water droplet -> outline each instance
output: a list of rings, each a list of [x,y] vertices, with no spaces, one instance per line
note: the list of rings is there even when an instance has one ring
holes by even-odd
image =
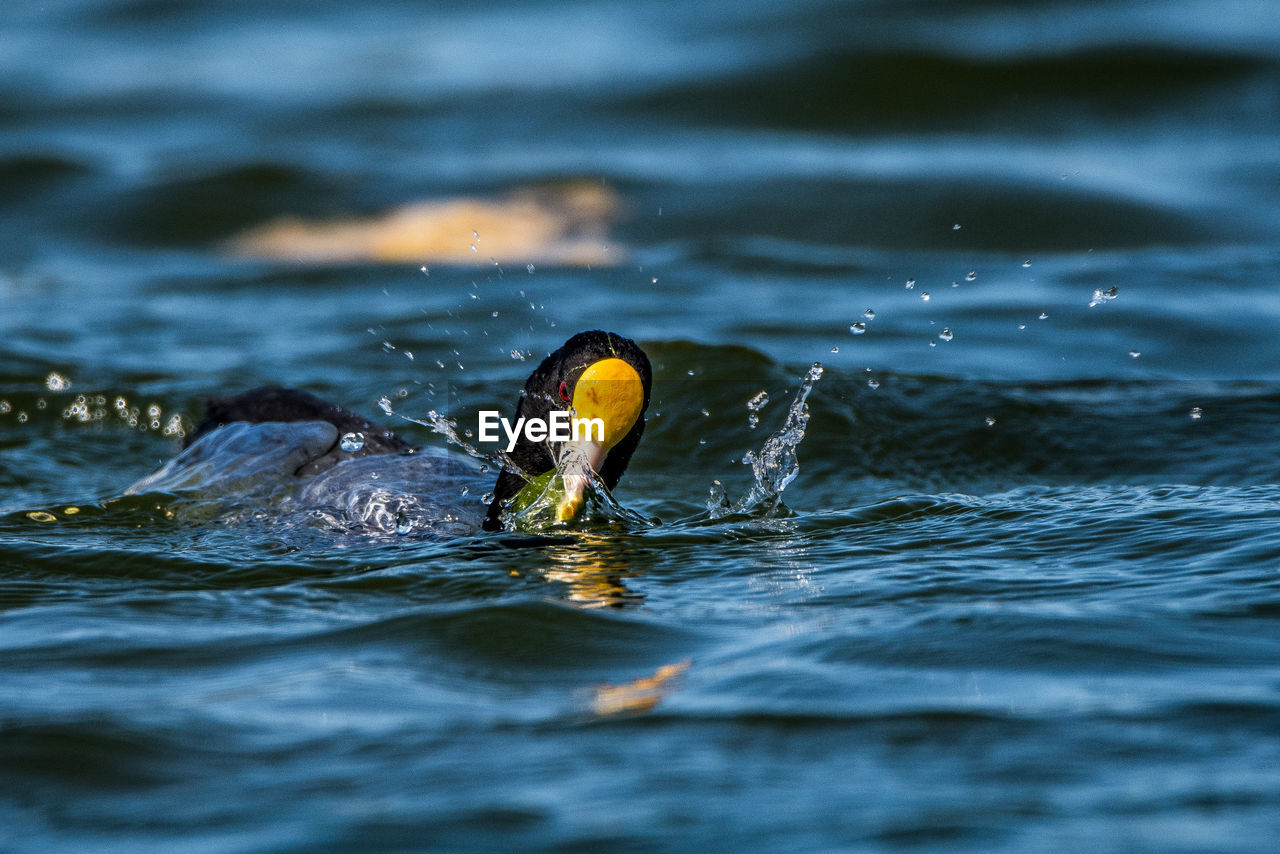
[[[1142,354],[1137,350],[1129,350],[1129,356],[1135,359],[1137,358]]]
[[[931,297],[931,293],[927,292],[922,292],[920,297],[922,301],[926,302],[930,301]]]
[[[910,290],[914,289],[916,282],[916,278],[911,278],[906,281],[905,285],[905,289]]]
[[[57,521],[57,517],[50,513],[43,511],[30,511],[25,516],[33,521],[45,523]]]
[[[481,500],[485,505],[489,504],[493,502],[495,496],[493,492],[486,492],[481,496]]]
[[[414,526],[412,519],[402,512],[397,514],[395,522],[395,532],[399,535],[406,535],[411,532]]]
[[[353,453],[360,451],[363,448],[365,439],[363,433],[357,432],[348,432],[341,437],[340,444],[340,449],[346,452]]]
[[[1190,409],[1189,417],[1193,420],[1200,420],[1203,415],[1203,409],[1197,406]]]
[[[864,316],[867,320],[871,320],[875,318],[876,314],[873,309],[868,308],[864,312]]]
[[[10,403],[6,400],[0,400],[0,414],[6,414],[10,412],[12,407]]]
[[[656,277],[652,277],[651,282],[653,284],[657,284],[658,282],[658,277],[654,276]]]
[[[46,379],[46,387],[51,391],[65,391],[71,389],[72,383],[70,379],[56,372],[51,372]]]
[[[946,342],[950,342],[953,338],[953,334],[949,327],[944,327],[944,329],[939,333],[938,338]]]
[[[704,408],[700,410],[702,415],[705,417],[709,417],[710,416],[710,412],[709,410]]]
[[[880,382],[873,378],[872,379],[868,379],[867,384],[870,388],[874,390],[880,388]]]
[[[953,231],[958,231],[962,228],[961,224],[957,223],[953,225]]]
[[[474,254],[478,253],[478,249],[477,245],[471,243],[470,248],[473,254]],[[473,297],[474,299],[474,294]]]
[[[988,427],[994,426],[996,423],[996,419],[990,415],[985,418],[985,422]]]
[[[1032,265],[1032,261],[1029,259],[1025,259],[1021,266],[1024,268],[1028,268]]]
[[[1025,330],[1026,326],[1026,324],[1020,324],[1019,323],[1018,328],[1020,331]]]
[[[473,235],[473,239],[477,242],[479,242],[480,238],[479,239],[478,231],[474,230],[472,232]]]
[[[975,281],[977,277],[976,271],[970,271],[965,277],[965,281],[971,282]]]
[[[830,350],[831,353],[835,354],[839,353],[839,347],[837,346],[833,346]]]
[[[1038,317],[1039,320],[1044,320],[1048,317],[1047,313],[1042,312]]]
[[[1118,295],[1118,287],[1114,286],[1108,289],[1094,289],[1091,300],[1088,307],[1093,307],[1116,299]]]
[[[185,437],[185,432],[182,423],[181,416],[177,414],[173,414],[166,423],[162,433],[167,437]]]
[[[420,269],[422,273],[426,276],[430,275],[428,267],[424,265]]]
[[[499,317],[499,313],[498,311],[494,311],[491,313],[491,317],[495,318]]]
[[[16,415],[16,420],[20,423],[26,423],[28,420],[28,415],[25,411],[21,411]]]
[[[393,411],[391,401],[386,396],[379,398],[378,405],[383,412],[387,415],[393,414]]]
[[[850,333],[854,335],[863,335],[866,331],[866,323],[860,321],[852,324],[849,328]]]
[[[769,396],[767,391],[762,390],[749,400],[747,404],[747,408],[752,411],[756,411],[765,407],[769,401]]]
[[[528,263],[526,269],[529,274],[533,274],[535,271],[535,265],[532,263]]]

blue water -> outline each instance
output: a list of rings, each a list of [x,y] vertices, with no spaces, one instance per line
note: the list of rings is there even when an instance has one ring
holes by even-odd
[[[0,851],[692,850],[881,851],[1266,851],[1280,839],[1280,22],[1273,2],[873,2],[275,3],[49,0],[0,10]],[[655,365],[648,429],[615,498],[647,522],[551,534],[434,537],[363,532],[236,497],[122,493],[176,454],[208,397],[269,383],[300,387],[384,422],[417,444],[462,455],[420,422],[434,409],[469,429],[478,409],[509,409],[532,365],[576,331],[604,327],[637,339]],[[777,433],[813,362],[823,364],[782,506],[723,514],[754,485],[743,459]],[[480,511],[480,493],[449,483],[440,498]],[[392,241],[393,215],[409,209],[412,226]]]

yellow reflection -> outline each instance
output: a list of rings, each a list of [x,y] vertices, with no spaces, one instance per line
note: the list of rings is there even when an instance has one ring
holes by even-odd
[[[227,246],[232,254],[250,258],[307,263],[407,262],[416,264],[491,265],[495,262],[515,264],[540,263],[571,266],[610,265],[622,261],[621,249],[607,240],[609,226],[619,213],[619,200],[610,190],[595,183],[575,182],[555,186],[520,189],[501,199],[455,198],[425,201],[367,217],[318,222],[289,217],[273,220],[234,237]]]
[[[558,582],[567,585],[569,601],[585,608],[621,607],[643,601],[643,596],[635,593],[626,587],[623,580],[631,565],[622,556],[607,549],[609,539],[580,534],[581,541],[571,546],[558,546],[547,549],[545,553],[554,564],[541,573],[546,580]]]
[[[691,662],[686,659],[659,667],[653,674],[621,685],[606,684],[595,687],[591,706],[594,713],[603,716],[647,713],[672,691],[678,678],[687,670]]]

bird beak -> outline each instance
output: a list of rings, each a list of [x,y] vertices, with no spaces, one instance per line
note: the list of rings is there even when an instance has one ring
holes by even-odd
[[[609,449],[600,442],[589,441],[567,442],[561,456],[565,490],[564,496],[557,506],[556,522],[567,522],[577,517],[584,503],[586,489],[591,481],[591,474],[600,470]],[[584,466],[589,466],[589,472]]]
[[[565,496],[557,507],[557,523],[574,519],[582,509],[592,472],[599,473],[607,453],[632,429],[644,410],[645,398],[643,384],[635,368],[622,359],[608,358],[590,365],[575,383],[572,406],[576,418],[600,423],[595,435],[588,430],[584,438],[566,442],[561,453],[560,464],[566,487]]]

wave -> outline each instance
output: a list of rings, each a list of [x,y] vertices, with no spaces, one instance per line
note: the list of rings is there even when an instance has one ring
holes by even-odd
[[[1223,94],[1252,82],[1273,80],[1278,70],[1277,64],[1259,55],[1124,44],[1049,54],[978,57],[932,51],[856,49],[800,58],[781,65],[758,67],[735,76],[674,85],[665,91],[629,101],[633,108],[663,112],[693,120],[775,128],[784,127],[860,135],[964,127],[971,131],[994,127],[1007,132],[1012,120],[1019,133],[1041,133],[1121,118],[1130,121],[1175,114],[1185,118],[1188,105],[1214,101],[1210,115],[1221,115]]]

